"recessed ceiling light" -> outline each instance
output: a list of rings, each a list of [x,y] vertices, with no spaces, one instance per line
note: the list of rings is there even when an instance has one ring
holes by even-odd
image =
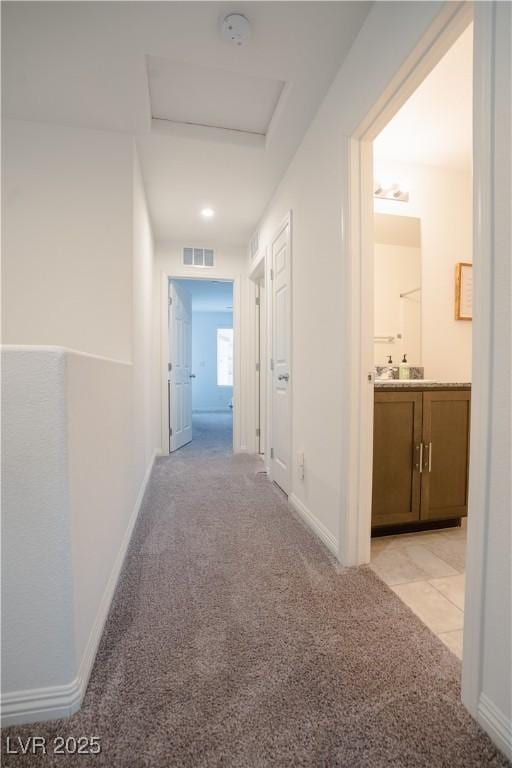
[[[214,210],[208,207],[201,209],[201,215],[206,218],[210,218],[214,216]]]

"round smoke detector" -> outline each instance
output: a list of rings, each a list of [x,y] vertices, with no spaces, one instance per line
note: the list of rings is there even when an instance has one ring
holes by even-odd
[[[247,18],[241,14],[233,13],[225,17],[222,23],[221,31],[224,38],[231,43],[238,46],[243,46],[250,40],[251,34],[251,29],[250,24]]]

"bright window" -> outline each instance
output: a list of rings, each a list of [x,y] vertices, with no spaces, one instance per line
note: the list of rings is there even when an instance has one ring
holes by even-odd
[[[217,382],[218,386],[233,386],[233,328],[219,328],[217,331]]]

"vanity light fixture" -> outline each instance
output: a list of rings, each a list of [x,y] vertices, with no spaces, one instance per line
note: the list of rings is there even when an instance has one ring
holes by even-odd
[[[402,189],[398,183],[394,183],[388,186],[382,185],[377,181],[374,188],[374,197],[382,199],[393,200],[403,202],[409,202],[409,192]]]

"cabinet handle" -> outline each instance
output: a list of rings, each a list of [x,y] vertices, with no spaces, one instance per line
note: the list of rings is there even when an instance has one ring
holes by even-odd
[[[432,442],[429,442],[428,447],[428,469],[429,473],[431,472],[432,468]]]
[[[416,466],[420,474],[423,472],[423,443],[420,443],[420,444],[416,446],[416,451],[419,451],[419,460]]]

